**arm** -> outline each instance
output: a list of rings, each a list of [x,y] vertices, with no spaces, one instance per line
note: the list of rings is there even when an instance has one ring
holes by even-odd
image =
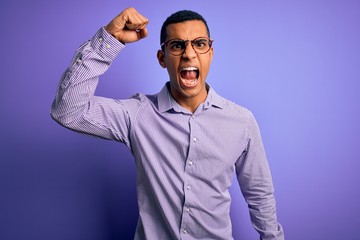
[[[124,44],[137,41],[147,36],[146,24],[149,21],[132,8],[125,10],[112,20],[105,28],[101,28],[92,39],[81,46],[77,51],[69,67],[65,72],[62,77],[59,84],[56,96],[51,109],[51,114],[52,118],[62,125],[73,130],[105,138],[124,142],[129,145],[127,139],[130,122],[129,109],[125,109],[124,102],[126,102],[126,107],[136,111],[137,106],[136,102],[131,101],[123,101],[93,96],[98,82],[99,76],[107,70],[119,52],[124,48]]]
[[[248,140],[246,149],[238,160],[236,164],[237,177],[241,190],[249,208],[251,220],[256,231],[259,233],[262,240],[283,240],[284,236],[282,226],[277,222],[276,211],[276,205],[274,195],[274,189],[271,175],[268,163],[266,157],[258,126],[251,112],[249,116],[248,135]]]

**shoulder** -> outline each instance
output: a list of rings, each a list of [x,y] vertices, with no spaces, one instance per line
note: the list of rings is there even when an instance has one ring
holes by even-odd
[[[223,114],[226,115],[230,116],[230,118],[237,122],[237,126],[240,128],[245,130],[245,135],[247,140],[254,139],[261,139],[261,136],[259,126],[257,121],[252,111],[245,107],[234,102],[223,97],[219,97],[222,99],[223,105]]]
[[[222,119],[227,119],[237,123],[237,125],[243,127],[249,131],[251,129],[257,128],[257,122],[254,115],[252,111],[246,107],[235,102],[215,93],[214,100],[216,101],[214,101],[219,107],[220,111],[217,111],[221,116]]]
[[[130,97],[130,99],[137,101],[141,104],[143,105],[152,104],[156,104],[157,100],[157,95],[159,94],[151,94],[153,95],[141,93],[137,93]]]
[[[149,110],[150,105],[152,109],[157,106],[157,94],[152,95],[148,95],[143,93],[136,93],[129,98],[125,100],[121,100],[124,105],[134,107],[138,109],[138,111],[145,108],[148,110]]]
[[[253,116],[252,111],[247,108],[246,107],[239,104],[222,96],[218,95],[217,96],[218,100],[217,100],[220,104],[221,107],[223,111],[232,115],[243,118],[249,118]]]

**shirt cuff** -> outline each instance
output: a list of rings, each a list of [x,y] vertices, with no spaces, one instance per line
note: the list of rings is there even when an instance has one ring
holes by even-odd
[[[98,51],[101,55],[110,60],[114,60],[121,50],[125,48],[125,45],[123,44],[115,38],[105,30],[105,27],[101,27],[91,40],[90,40],[92,48]]]

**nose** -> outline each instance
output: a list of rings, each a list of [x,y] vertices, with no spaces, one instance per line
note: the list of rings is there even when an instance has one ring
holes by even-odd
[[[196,57],[197,55],[197,54],[194,49],[191,42],[189,40],[186,45],[182,56],[184,57],[182,58],[186,58],[191,59]]]

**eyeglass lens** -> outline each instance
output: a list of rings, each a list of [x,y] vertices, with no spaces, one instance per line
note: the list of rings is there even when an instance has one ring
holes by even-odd
[[[170,53],[179,55],[183,53],[186,48],[187,44],[188,44],[189,40],[188,40],[175,39],[168,42],[167,45],[168,50]],[[198,38],[191,41],[191,44],[193,48],[196,52],[201,54],[205,53],[210,49],[211,45],[211,40],[207,38]]]

